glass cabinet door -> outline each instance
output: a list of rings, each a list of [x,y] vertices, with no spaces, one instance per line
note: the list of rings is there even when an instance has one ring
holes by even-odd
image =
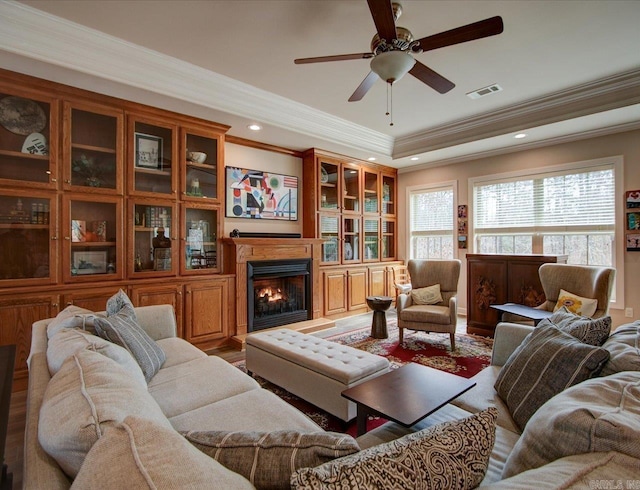
[[[121,279],[123,275],[123,257],[122,224],[121,220],[122,212],[122,200],[116,197],[101,196],[83,197],[77,195],[63,197],[64,234],[65,252],[63,256],[63,278],[68,282],[96,281],[102,278],[108,280]]]
[[[360,241],[361,229],[360,227],[361,221],[359,217],[351,217],[343,216],[343,262],[346,263],[360,262],[361,258],[360,253]]]
[[[58,114],[56,101],[52,99],[48,100],[0,92],[0,184],[24,187],[56,188],[56,183],[57,127]]]
[[[381,260],[395,259],[396,255],[395,244],[396,228],[396,224],[395,220],[382,218],[381,223],[381,245],[382,243],[381,256]]]
[[[320,171],[320,188],[318,208],[322,211],[339,211],[339,207],[340,203],[339,196],[340,189],[339,188],[340,165],[336,162],[326,161],[321,161],[319,165]]]
[[[176,259],[177,253],[174,238],[176,234],[176,225],[175,210],[173,205],[169,205],[165,202],[143,201],[129,202],[129,222],[133,223],[129,249],[128,266],[130,276],[153,276],[174,275],[177,269]]]
[[[379,176],[378,172],[370,171],[364,169],[364,213],[373,213],[375,214],[379,213],[379,204],[380,200],[379,195]]]
[[[324,214],[320,216],[319,224],[320,228],[319,233],[319,237],[324,240],[322,247],[322,264],[335,263],[339,263],[340,259],[340,217],[334,214]]]
[[[378,218],[364,218],[364,261],[376,261],[380,259],[379,250],[379,228],[380,222]]]
[[[97,193],[122,193],[122,130],[123,112],[97,106],[88,106],[64,102],[64,118],[65,146],[63,150],[64,166],[64,188],[79,191]]]
[[[168,196],[175,196],[177,187],[176,160],[177,138],[177,131],[176,126],[159,124],[153,121],[143,120],[134,116],[130,116],[129,123],[129,147],[128,159],[129,193],[133,195]]]
[[[191,129],[182,129],[183,158],[185,162],[182,183],[183,198],[192,200],[207,199],[220,199],[224,196],[223,179],[219,172],[223,170],[220,157],[221,145],[217,134]]]
[[[2,259],[0,263],[0,281],[18,285],[52,283],[57,281],[57,266],[56,259],[58,254],[56,230],[56,198],[44,193],[24,192],[5,190],[0,193],[0,248],[2,252]]]
[[[361,212],[360,203],[360,171],[358,167],[344,164],[342,169],[343,175],[343,211],[348,212]]]
[[[182,234],[182,241],[183,247],[182,251],[181,274],[198,274],[220,272],[218,239],[220,232],[220,211],[218,206],[199,205],[194,203],[183,206]]]
[[[395,177],[393,176],[382,174],[382,188],[381,213],[387,215],[395,215],[397,210],[395,204],[396,199],[395,192]]]

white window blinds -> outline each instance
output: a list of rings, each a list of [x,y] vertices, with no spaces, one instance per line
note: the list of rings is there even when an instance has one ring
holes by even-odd
[[[569,171],[535,175],[506,181],[480,182],[474,184],[474,229],[476,233],[492,233],[509,230],[513,232],[531,232],[588,228],[592,230],[613,230],[615,223],[615,179],[613,165],[607,165],[583,171]]]

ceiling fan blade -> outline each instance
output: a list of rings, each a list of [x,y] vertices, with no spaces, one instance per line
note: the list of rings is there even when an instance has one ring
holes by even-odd
[[[395,20],[392,5],[390,0],[367,0],[379,37],[389,42],[396,37],[396,31]]]
[[[375,54],[368,52],[370,53],[359,53],[339,55],[327,56],[316,57],[296,59],[294,61],[295,64],[304,64],[322,62],[336,61],[347,60],[362,59],[373,58]]]
[[[415,64],[409,73],[442,94],[446,93],[455,87],[455,84],[443,77],[417,60]]]
[[[366,94],[374,84],[379,78],[379,77],[375,72],[371,71],[365,78],[351,96],[348,100],[349,102],[360,101]]]
[[[423,51],[427,51],[491,36],[499,34],[503,32],[503,22],[501,16],[496,16],[487,19],[453,29],[437,34],[423,38],[419,40],[420,47]]]

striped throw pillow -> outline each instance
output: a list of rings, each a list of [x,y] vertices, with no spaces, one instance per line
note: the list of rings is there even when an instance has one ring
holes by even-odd
[[[586,344],[550,324],[537,327],[510,356],[500,372],[494,386],[499,396],[506,404],[515,423],[523,430],[528,420],[546,401],[567,388],[597,375],[609,358],[609,353],[606,349]]]
[[[137,322],[133,308],[125,304],[118,313],[102,318],[96,317],[94,323],[97,334],[101,337],[123,347],[129,351],[136,360],[143,372],[147,384],[162,366],[166,359],[165,353],[160,347],[142,328]]]

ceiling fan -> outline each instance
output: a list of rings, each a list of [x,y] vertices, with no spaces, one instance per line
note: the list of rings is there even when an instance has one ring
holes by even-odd
[[[371,59],[371,70],[348,100],[352,102],[361,100],[380,77],[390,85],[401,79],[405,74],[409,73],[441,94],[446,93],[455,87],[453,83],[414,58],[413,55],[423,52],[487,37],[503,33],[503,22],[501,17],[497,16],[416,40],[408,29],[395,25],[402,12],[402,6],[390,0],[367,0],[377,31],[371,42],[371,52],[296,59],[293,63],[298,64],[361,59]]]

